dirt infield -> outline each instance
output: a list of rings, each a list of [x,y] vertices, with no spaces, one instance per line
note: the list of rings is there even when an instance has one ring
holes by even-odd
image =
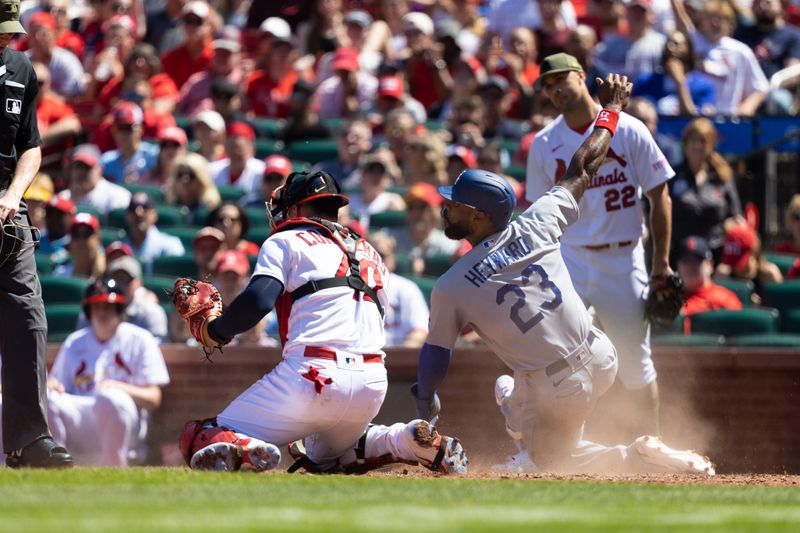
[[[706,476],[682,474],[642,474],[612,475],[584,475],[528,474],[511,475],[494,473],[487,469],[473,469],[467,476],[447,476],[456,479],[497,480],[506,479],[540,481],[568,481],[591,482],[624,483],[681,484],[718,486],[720,485],[747,486],[794,487],[800,486],[800,475],[742,474],[727,474],[711,476]],[[366,475],[384,477],[428,477],[434,474],[420,468],[412,467],[395,466],[372,472]]]

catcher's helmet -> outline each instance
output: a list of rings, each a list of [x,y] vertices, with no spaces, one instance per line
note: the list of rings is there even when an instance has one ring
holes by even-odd
[[[119,314],[123,313],[127,303],[127,299],[124,292],[124,288],[113,279],[102,279],[90,284],[86,289],[83,301],[83,310],[87,318],[91,318],[91,304],[100,303],[108,303],[117,304],[116,307]]]
[[[329,198],[336,202],[338,207],[343,207],[349,203],[348,198],[341,193],[338,183],[329,173],[321,171],[310,173],[303,173],[297,172],[290,174],[284,185],[276,189],[267,205],[269,218],[276,225],[284,220],[287,210],[292,206],[324,198]]]
[[[468,169],[461,173],[452,186],[442,186],[437,189],[444,198],[473,207],[487,214],[497,229],[502,230],[507,226],[511,218],[512,213],[516,206],[516,198],[513,190],[508,182],[502,177],[489,171],[478,169]]]

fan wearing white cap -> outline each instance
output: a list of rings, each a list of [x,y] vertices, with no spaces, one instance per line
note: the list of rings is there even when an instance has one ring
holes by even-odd
[[[294,64],[296,57],[291,30],[285,21],[276,17],[271,17],[263,22],[260,28],[261,46],[259,50],[261,59],[256,63],[256,69],[248,76],[244,93],[246,97],[245,106],[258,117],[285,118],[289,115],[289,102],[293,86],[298,77]]]
[[[213,110],[205,110],[197,114],[194,118],[192,125],[193,136],[198,142],[197,152],[210,162],[217,161],[225,158],[225,137],[226,127],[224,118],[217,112]]]
[[[210,67],[213,51],[211,44],[213,31],[209,18],[211,14],[210,9],[207,3],[199,0],[194,0],[185,4],[181,12],[180,23],[186,36],[186,40],[184,44],[165,54],[162,58],[162,68],[172,78],[179,90],[194,73],[206,70]]]
[[[441,56],[441,52],[434,46],[434,24],[430,17],[424,13],[412,12],[403,16],[401,23],[402,31],[406,38],[409,56],[405,64],[406,77],[410,90],[410,94],[422,104],[428,112],[436,105],[443,103],[450,97],[454,83],[446,62]]]

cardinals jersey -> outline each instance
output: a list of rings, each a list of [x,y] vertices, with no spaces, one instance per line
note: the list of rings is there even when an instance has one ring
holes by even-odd
[[[107,379],[119,381],[139,386],[162,385],[169,383],[169,377],[162,353],[155,337],[146,330],[130,323],[123,322],[119,326],[115,335],[105,342],[100,342],[95,336],[92,327],[84,328],[73,333],[63,343],[55,360],[50,375],[62,383],[67,393],[77,395],[92,395],[98,382]]]
[[[267,275],[281,282],[285,291],[276,304],[284,357],[302,355],[305,346],[322,346],[355,353],[380,353],[385,341],[383,319],[376,304],[366,295],[349,287],[333,287],[314,292],[293,302],[290,293],[310,281],[346,275],[349,269],[348,259],[341,247],[319,228],[310,225],[281,231],[272,235],[262,245],[253,276]],[[379,254],[366,241],[359,241],[355,254],[360,266],[361,275],[367,285],[375,289],[382,306],[386,310],[388,303],[386,285],[389,273]]]
[[[461,329],[469,324],[502,360],[515,371],[537,370],[570,354],[587,339],[592,323],[591,317],[573,286],[560,252],[559,239],[567,226],[578,220],[579,211],[573,195],[562,187],[554,187],[501,232],[495,234],[478,244],[456,262],[437,282],[432,293],[430,326],[427,343],[452,349]]]
[[[640,195],[671,179],[674,172],[647,128],[640,120],[622,112],[606,158],[590,182],[580,203],[581,219],[569,228],[561,240],[565,245],[576,246],[609,244],[625,241],[639,241],[645,223]],[[526,198],[532,202],[544,194],[563,177],[573,155],[592,131],[593,123],[582,132],[571,129],[561,115],[537,134],[529,150],[526,178]]]

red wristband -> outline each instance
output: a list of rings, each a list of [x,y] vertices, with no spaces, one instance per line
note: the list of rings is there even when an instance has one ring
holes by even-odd
[[[615,133],[619,117],[619,112],[606,109],[602,109],[599,113],[595,122],[595,128],[604,128],[610,131],[612,137]]]

